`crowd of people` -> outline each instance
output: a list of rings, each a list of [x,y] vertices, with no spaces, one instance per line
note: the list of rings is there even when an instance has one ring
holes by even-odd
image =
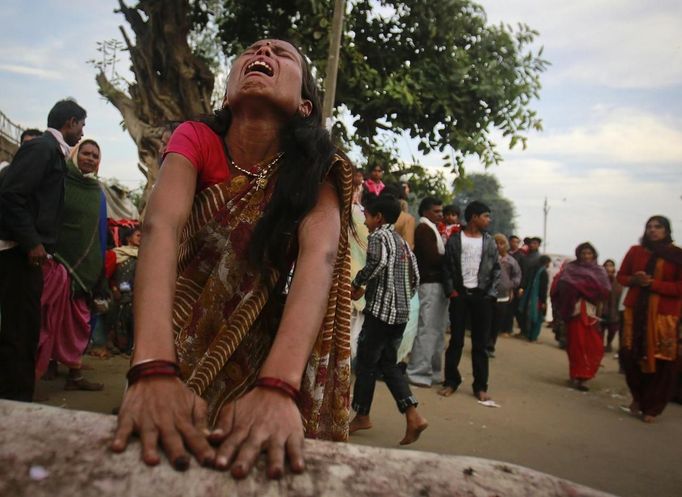
[[[111,230],[106,199],[98,175],[102,154],[100,145],[93,139],[81,137],[87,112],[73,100],[62,100],[54,106],[48,116],[48,129],[44,133],[34,129],[25,130],[20,137],[21,146],[13,161],[0,172],[3,191],[3,241],[3,255],[7,261],[24,251],[30,254],[30,268],[22,267],[6,275],[9,289],[18,289],[19,313],[9,307],[2,312],[3,327],[21,332],[16,342],[4,344],[21,358],[15,372],[22,379],[1,387],[8,389],[6,395],[11,398],[31,400],[35,378],[55,380],[60,363],[68,369],[64,389],[69,390],[100,391],[103,385],[84,378],[82,358],[87,351],[102,357],[119,350],[115,346],[121,334],[128,336],[126,352],[132,347],[132,313],[130,306],[139,231],[134,222],[119,233]],[[27,305],[36,313],[32,319],[26,319]]]
[[[474,396],[483,403],[492,400],[488,390],[490,359],[495,357],[498,336],[513,336],[537,343],[550,305],[553,310],[552,326],[561,348],[567,349],[569,382],[576,390],[589,391],[587,383],[598,373],[605,351],[612,352],[614,339],[619,335],[620,365],[633,399],[627,410],[647,423],[654,421],[674,395],[679,373],[679,318],[682,302],[682,250],[673,245],[669,219],[654,215],[647,223],[640,245],[631,248],[618,271],[610,258],[600,265],[596,248],[587,241],[576,246],[574,260],[565,260],[559,272],[550,279],[551,256],[540,254],[541,239],[533,236],[522,240],[516,235],[488,234],[491,208],[476,200],[466,206],[463,224],[459,224],[459,209],[430,196],[419,203],[419,221],[414,220],[406,207],[406,185],[383,185],[381,165],[373,165],[366,180],[360,168],[354,176],[354,209],[364,213],[369,234],[363,233],[353,253],[356,276],[354,300],[362,299],[361,285],[370,281],[365,299],[353,312],[351,330],[357,351],[356,392],[368,401],[353,403],[358,416],[351,422],[350,433],[371,427],[366,383],[371,383],[372,394],[376,378],[383,377],[401,412],[407,413],[407,431],[402,443],[410,443],[428,424],[420,415],[410,416],[407,409],[416,409],[417,402],[408,385],[426,388],[440,384],[438,394],[447,398],[457,391],[463,379],[459,371],[466,330],[470,330]],[[399,280],[406,277],[404,266],[409,257],[416,259],[416,269],[410,273],[411,286]],[[397,246],[410,256],[396,263]],[[385,213],[387,202],[394,202],[395,217]],[[377,321],[393,331],[379,332]],[[406,295],[392,293],[397,289],[411,289]],[[405,375],[398,379],[396,362]],[[399,310],[396,315],[386,313],[385,309]],[[513,334],[515,319],[519,330]],[[445,348],[446,333],[451,337]]]
[[[201,463],[244,478],[262,450],[268,452],[267,475],[281,477],[287,462],[294,473],[304,470],[303,437],[346,440],[349,433],[372,427],[370,413],[376,381],[384,380],[407,424],[401,444],[411,444],[429,427],[412,389],[439,386],[438,394],[449,398],[463,382],[460,368],[467,328],[472,342],[473,394],[481,403],[491,403],[489,370],[499,336],[512,336],[516,320],[520,338],[537,342],[549,304],[553,307],[557,332],[567,345],[570,381],[581,391],[595,375],[604,352],[604,329],[607,347],[620,335],[620,358],[633,399],[627,409],[649,422],[662,413],[676,381],[678,353],[677,330],[682,299],[682,251],[672,244],[670,222],[660,215],[650,219],[640,245],[631,248],[617,273],[614,264],[599,266],[595,247],[585,242],[552,282],[549,277],[550,257],[540,254],[541,239],[489,233],[492,211],[484,202],[472,201],[463,211],[430,195],[418,201],[418,219],[410,213],[409,184],[384,185],[382,165],[372,163],[367,179],[333,143],[323,124],[318,90],[306,58],[289,42],[262,39],[249,47],[232,63],[223,106],[212,115],[184,122],[166,135],[160,155],[162,166],[141,224],[110,229],[105,198],[97,178],[103,151],[95,140],[82,138],[87,112],[73,100],[59,101],[48,114],[47,131],[22,144],[11,163],[0,172],[0,398],[32,402],[36,378],[53,376],[58,363],[69,368],[65,389],[97,391],[103,386],[84,378],[82,356],[88,348],[103,357],[114,349],[129,354],[131,363],[111,449],[124,451],[132,434],[140,435],[144,463],[158,464],[160,444],[176,469],[187,469],[191,454]],[[351,403],[351,362],[356,370]]]

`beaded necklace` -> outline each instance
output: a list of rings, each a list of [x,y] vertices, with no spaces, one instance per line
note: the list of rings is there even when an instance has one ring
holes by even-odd
[[[267,177],[271,169],[280,161],[284,154],[284,152],[280,152],[271,160],[266,164],[260,167],[257,172],[250,171],[239,166],[232,158],[225,144],[225,152],[230,165],[240,172],[256,180],[256,189],[265,189],[267,182]]]

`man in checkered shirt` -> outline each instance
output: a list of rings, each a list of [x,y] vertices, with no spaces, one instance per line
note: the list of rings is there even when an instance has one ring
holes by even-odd
[[[406,418],[406,432],[400,444],[405,445],[416,441],[428,424],[416,409],[418,404],[409,387],[407,378],[397,364],[397,350],[409,317],[410,300],[419,284],[419,274],[416,259],[409,246],[394,229],[394,224],[400,213],[400,205],[397,199],[390,195],[383,195],[365,207],[365,223],[370,232],[368,240],[367,259],[365,267],[358,272],[352,284],[352,298],[356,300],[364,294],[366,299],[365,318],[358,342],[356,377],[352,406],[357,414],[350,424],[349,433],[373,427],[369,416],[378,370],[382,373],[385,382],[396,402],[399,410]],[[366,291],[361,288],[367,284]]]

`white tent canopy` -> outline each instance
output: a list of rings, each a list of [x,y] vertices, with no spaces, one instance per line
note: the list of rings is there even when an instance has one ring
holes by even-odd
[[[140,216],[139,212],[135,205],[129,196],[130,190],[119,184],[116,179],[104,179],[100,178],[100,183],[105,195],[107,203],[107,217],[111,219],[118,220],[124,219],[139,220]]]

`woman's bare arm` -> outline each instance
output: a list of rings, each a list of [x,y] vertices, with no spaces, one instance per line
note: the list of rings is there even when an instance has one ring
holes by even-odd
[[[142,228],[142,239],[136,271],[134,299],[135,329],[135,350],[133,356],[133,363],[149,359],[175,360],[175,353],[172,329],[172,306],[175,288],[177,256],[179,238],[190,212],[196,187],[197,172],[185,157],[172,153],[167,156],[156,184],[151,194]]]
[[[337,194],[333,187],[325,183],[316,206],[304,219],[300,224],[298,233],[299,251],[294,276],[275,341],[261,371],[261,376],[278,377],[297,387],[300,386],[303,371],[307,362],[325,314],[328,300],[328,293],[332,283],[332,275],[336,258],[340,233],[340,208]]]
[[[143,226],[143,237],[136,271],[134,301],[135,323],[135,349],[132,364],[151,359],[176,360],[171,320],[172,306],[175,287],[178,240],[192,206],[197,176],[196,170],[183,156],[171,153],[167,156],[149,202]],[[118,420],[118,426],[110,448],[116,452],[124,450],[131,435],[136,432],[142,440],[142,458],[148,464],[153,465],[159,463],[158,442],[162,445],[169,459],[177,469],[185,469],[189,464],[186,445],[202,464],[211,464],[215,455],[202,432],[206,427],[206,403],[177,378],[161,377],[146,377],[133,384],[125,393]]]
[[[276,377],[299,388],[303,372],[320,329],[326,310],[340,232],[340,210],[338,196],[332,186],[324,184],[318,203],[300,224],[298,234],[299,250],[295,273],[276,338],[260,372],[260,377]],[[303,429],[299,411],[292,400],[277,390],[256,388],[234,403],[227,405],[221,412],[217,426],[224,435],[222,444],[217,454],[216,465],[220,468],[230,467],[234,477],[243,477],[249,472],[261,450],[267,450],[269,476],[275,478],[283,473],[285,453],[288,457],[292,470],[298,472],[303,470]]]

